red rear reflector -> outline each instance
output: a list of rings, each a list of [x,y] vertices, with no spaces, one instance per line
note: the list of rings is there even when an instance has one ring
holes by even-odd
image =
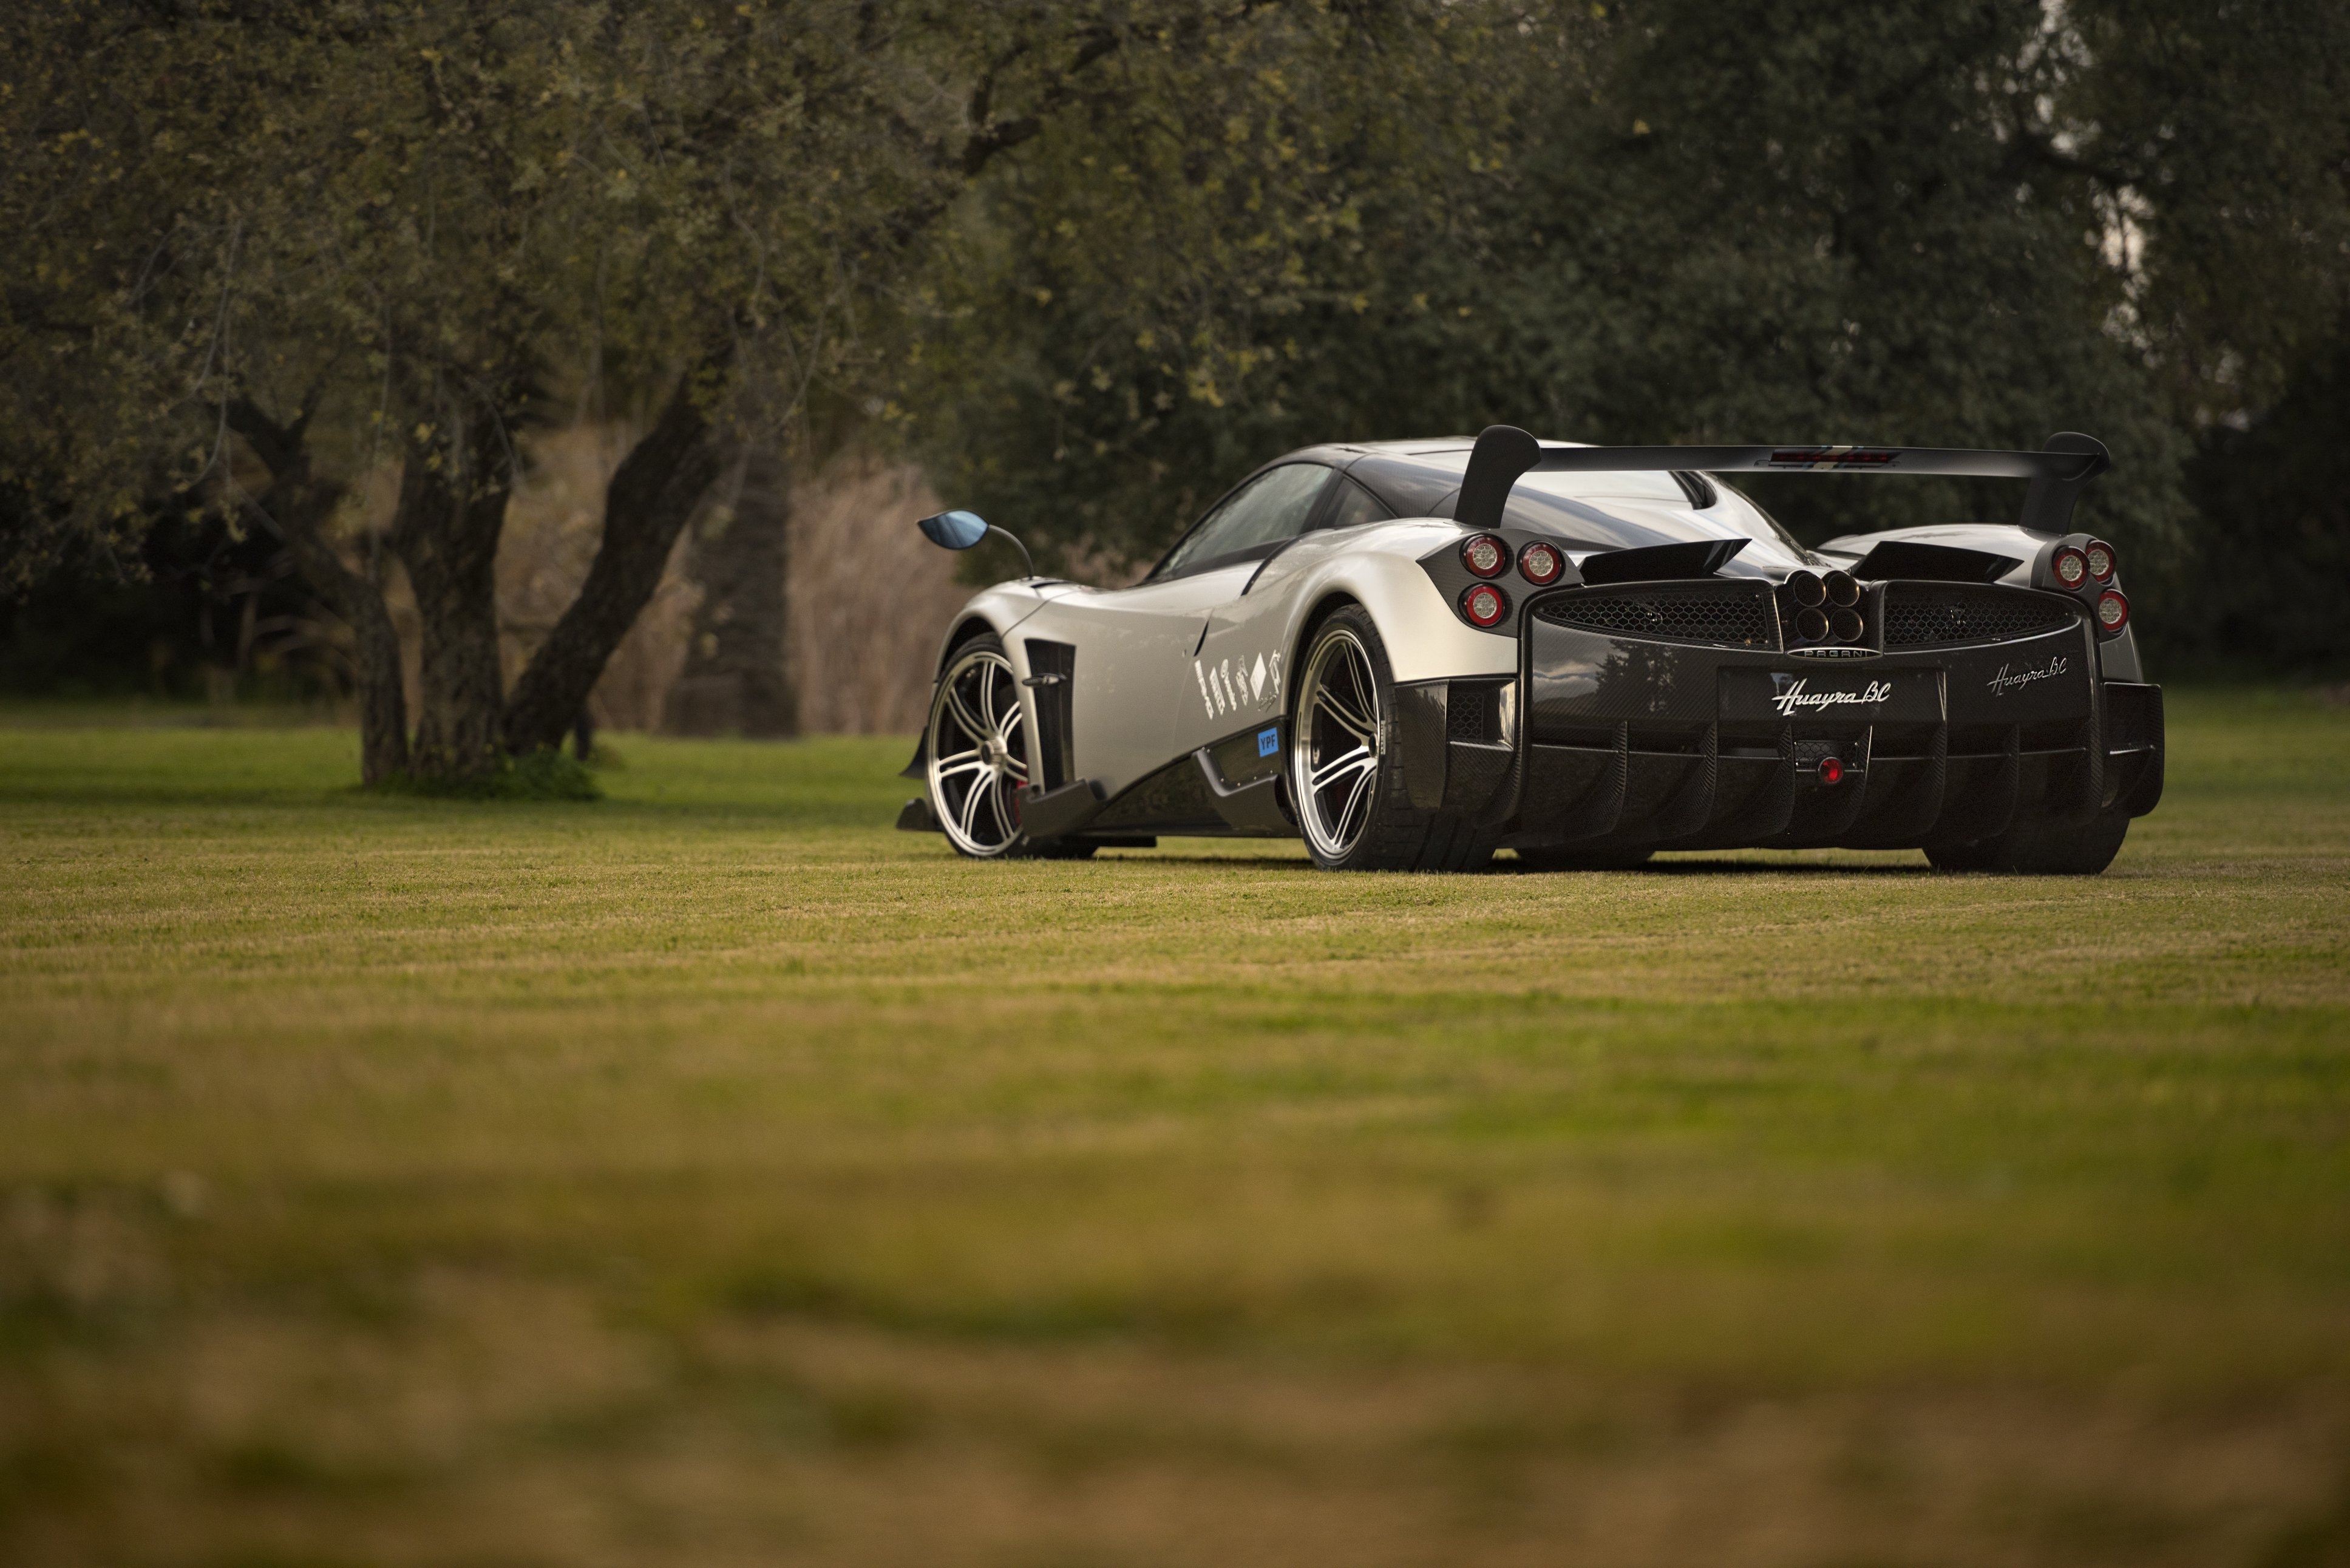
[[[1823,759],[1819,768],[1820,778],[1825,784],[1835,785],[1840,783],[1845,774],[1845,767],[1839,759],[1833,756]]]
[[[1895,450],[1846,447],[1814,447],[1773,450],[1769,460],[1773,466],[1835,467],[1870,467],[1892,465],[1900,454]]]

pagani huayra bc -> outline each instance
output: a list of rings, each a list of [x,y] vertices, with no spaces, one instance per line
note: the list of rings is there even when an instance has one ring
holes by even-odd
[[[926,785],[899,826],[938,832],[971,857],[1074,857],[1169,836],[1301,837],[1325,869],[1473,870],[1506,846],[1534,868],[1631,867],[1659,851],[1815,847],[1917,849],[1943,869],[2095,875],[2163,790],[2161,691],[2144,680],[2115,549],[2071,526],[2076,495],[2109,464],[2099,441],[2067,432],[2032,452],[1830,446],[1582,447],[1496,425],[1477,438],[1310,447],[1260,468],[1219,500],[1138,586],[1110,591],[1030,574],[978,593],[946,629],[927,727],[908,774]],[[1852,535],[1808,550],[1733,486],[1756,472],[1960,475],[2026,481],[2021,519]],[[934,542],[965,549],[997,531],[967,511],[921,520]]]

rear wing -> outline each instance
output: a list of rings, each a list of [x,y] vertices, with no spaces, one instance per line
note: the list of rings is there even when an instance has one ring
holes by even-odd
[[[1499,526],[1512,488],[1528,472],[1820,472],[1908,474],[2029,480],[2021,526],[2048,535],[2064,534],[2080,489],[2111,466],[2106,448],[2094,438],[2070,431],[2051,436],[2045,450],[2036,452],[1814,445],[1545,446],[1523,430],[1497,424],[1483,431],[1475,442],[1455,506],[1454,519],[1479,531]]]

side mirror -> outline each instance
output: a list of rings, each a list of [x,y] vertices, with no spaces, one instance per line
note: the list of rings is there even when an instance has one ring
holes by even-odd
[[[925,537],[939,546],[954,551],[965,550],[978,545],[991,530],[989,524],[973,512],[954,510],[919,520],[918,525]]]
[[[934,544],[950,550],[960,551],[973,547],[992,534],[1011,543],[1022,555],[1027,576],[1033,579],[1036,576],[1032,560],[1024,544],[1005,530],[993,526],[974,513],[962,510],[953,510],[918,520],[918,526],[926,538]]]

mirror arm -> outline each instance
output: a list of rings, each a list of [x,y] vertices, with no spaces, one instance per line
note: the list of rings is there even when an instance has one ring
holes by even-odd
[[[1032,579],[1038,576],[1027,548],[1018,538],[998,525],[991,524],[988,532],[1001,536],[1013,544],[1020,551],[1026,567],[1025,577]]]

